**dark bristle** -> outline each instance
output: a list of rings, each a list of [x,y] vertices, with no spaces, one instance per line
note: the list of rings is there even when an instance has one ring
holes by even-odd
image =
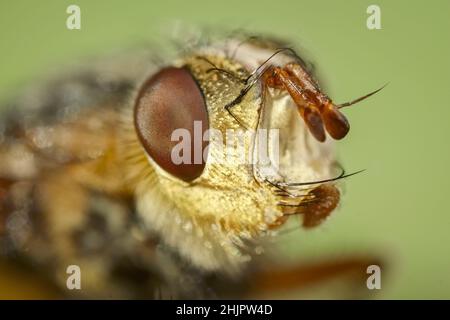
[[[365,169],[348,174],[345,174],[345,172],[343,169],[340,175],[334,178],[313,181],[307,182],[301,182],[293,183],[285,182],[279,183],[277,184],[281,187],[295,187],[309,185],[319,184],[328,182],[332,182],[352,176],[363,172]]]
[[[387,86],[388,83],[387,83],[380,88],[365,95],[349,102],[343,103],[336,106],[339,109],[350,106],[364,100],[377,93]]]

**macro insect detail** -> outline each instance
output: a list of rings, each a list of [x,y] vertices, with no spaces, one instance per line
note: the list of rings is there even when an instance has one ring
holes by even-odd
[[[74,263],[80,266],[83,276],[83,289],[80,294],[89,297],[197,297],[240,297],[255,291],[257,279],[264,279],[268,274],[259,270],[261,249],[292,216],[300,217],[304,228],[315,227],[323,222],[340,202],[339,180],[352,175],[339,170],[334,151],[334,141],[347,136],[350,126],[341,109],[371,96],[380,89],[348,103],[336,104],[322,91],[306,63],[292,50],[275,41],[259,38],[243,39],[236,37],[194,47],[172,61],[157,65],[146,55],[128,57],[80,70],[73,74],[50,81],[23,94],[0,116],[0,239],[2,255],[29,263],[53,278],[56,283],[63,286],[66,266]],[[262,144],[258,135],[245,135],[242,149],[225,162],[217,161],[225,151],[218,146],[228,130],[275,130],[280,134],[267,137],[269,144]],[[181,128],[194,137],[197,123],[201,123],[200,138],[190,140],[188,151],[197,162],[174,164],[173,151],[177,145],[172,132]],[[283,283],[283,275],[302,274],[289,285],[300,286],[314,270],[298,268],[273,272],[271,276]],[[365,259],[355,259],[337,267],[334,263],[322,267],[330,274],[343,270],[353,270],[367,263]],[[279,159],[277,163],[262,164],[260,156],[263,152]],[[242,151],[252,163],[237,161]],[[212,137],[207,133],[211,128],[222,135]]]

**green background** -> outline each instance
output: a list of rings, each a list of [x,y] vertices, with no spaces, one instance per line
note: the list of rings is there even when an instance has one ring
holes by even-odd
[[[450,2],[446,1],[262,1],[123,1],[2,1],[0,7],[0,96],[4,97],[32,78],[78,58],[136,44],[170,34],[167,30],[177,21],[194,26],[211,26],[229,30],[241,28],[260,33],[268,32],[289,39],[305,48],[326,81],[328,92],[337,102],[352,99],[389,82],[388,86],[378,95],[345,111],[351,121],[352,129],[350,135],[338,145],[340,158],[349,171],[367,168],[366,172],[345,181],[345,196],[339,212],[321,228],[307,232],[296,232],[279,239],[288,253],[314,258],[353,252],[379,253],[387,257],[391,267],[388,276],[382,280],[381,298],[450,298],[450,213],[448,164],[450,160],[448,139],[450,131],[449,56]],[[70,31],[65,28],[66,8],[70,3],[81,6],[82,30]],[[367,30],[366,25],[366,9],[371,3],[381,6],[382,30]]]

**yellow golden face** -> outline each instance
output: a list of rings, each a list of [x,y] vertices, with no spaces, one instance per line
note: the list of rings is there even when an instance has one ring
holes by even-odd
[[[140,168],[134,165],[130,176],[136,177],[136,195],[138,210],[148,228],[158,233],[183,256],[199,267],[208,270],[224,270],[232,273],[240,268],[242,263],[251,259],[252,254],[242,253],[246,241],[259,242],[266,236],[272,236],[275,229],[286,221],[289,215],[305,213],[304,226],[313,226],[327,217],[339,202],[339,191],[331,184],[309,183],[292,186],[288,183],[313,182],[331,177],[336,169],[332,141],[318,142],[304,124],[292,99],[284,91],[266,86],[258,69],[274,52],[274,48],[251,44],[242,44],[232,57],[226,57],[227,50],[220,46],[200,49],[179,60],[146,82],[139,92],[134,112],[135,127],[141,152]],[[173,130],[178,128],[174,123],[193,134],[190,152],[194,161],[195,140],[203,157],[201,163],[176,166],[168,160],[182,139],[173,141]],[[293,56],[281,52],[270,61],[271,66],[293,62]],[[195,131],[192,121],[199,121],[203,128]],[[231,47],[236,47],[236,43],[227,43]]]

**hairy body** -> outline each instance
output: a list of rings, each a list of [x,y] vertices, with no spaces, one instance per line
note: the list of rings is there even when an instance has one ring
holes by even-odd
[[[81,295],[87,297],[122,297],[191,298],[240,297],[257,288],[258,279],[267,280],[267,274],[256,272],[262,260],[260,248],[291,215],[302,215],[304,227],[312,227],[321,223],[338,205],[340,194],[334,178],[336,164],[332,140],[326,138],[320,123],[307,112],[320,113],[322,104],[328,106],[326,112],[336,112],[331,102],[322,92],[302,61],[288,51],[273,56],[280,44],[270,40],[228,40],[197,47],[164,66],[187,70],[198,85],[203,98],[210,127],[224,133],[228,129],[278,129],[280,133],[280,164],[276,171],[261,167],[257,159],[253,165],[230,161],[225,164],[213,161],[221,152],[210,143],[208,160],[191,182],[167,171],[152,153],[155,147],[146,145],[146,133],[152,139],[152,123],[147,124],[139,114],[140,97],[146,94],[146,81],[162,68],[145,55],[86,68],[31,89],[9,106],[0,119],[0,239],[2,255],[24,261],[43,271],[61,287],[65,286],[67,265],[76,264],[82,269],[83,288]],[[272,274],[283,285],[283,275],[300,275],[289,284],[299,286],[315,278],[313,270],[299,268]],[[334,262],[319,270],[328,275],[343,271],[360,271],[367,259],[343,262],[341,270]],[[306,84],[278,76],[288,74],[281,67],[293,62],[307,74]],[[334,119],[323,113],[325,128],[340,138],[348,131],[346,122],[327,123]],[[257,153],[258,141],[251,138],[244,141],[249,159]],[[162,128],[173,120],[169,113],[158,113]],[[313,104],[300,86],[316,91]],[[272,68],[258,72],[265,63]],[[159,143],[171,144],[159,137]],[[269,281],[269,288],[277,287]]]

